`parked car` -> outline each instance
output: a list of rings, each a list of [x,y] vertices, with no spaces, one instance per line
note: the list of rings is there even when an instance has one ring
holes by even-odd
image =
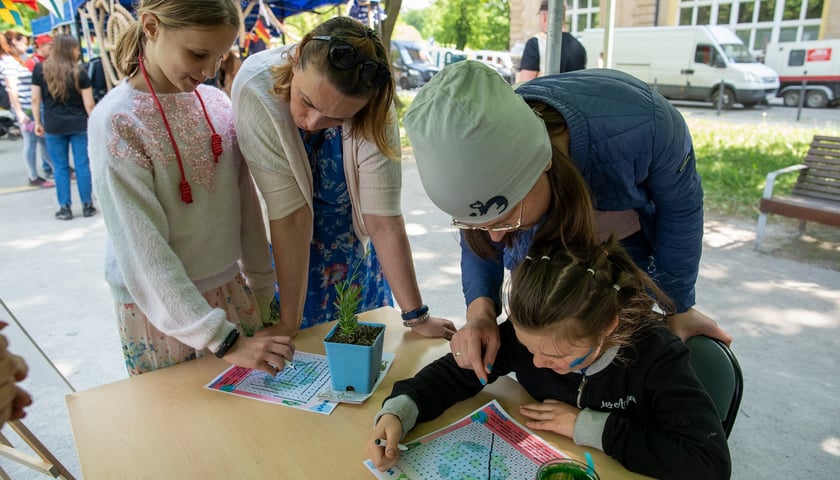
[[[775,94],[779,86],[779,78],[775,71],[763,64],[757,63],[739,37],[726,26],[693,26],[617,28],[613,31],[613,68],[624,71],[654,86],[666,98],[680,100],[710,101],[716,105],[720,100],[725,110],[731,108],[734,103],[740,103],[746,108],[762,103]],[[587,52],[588,63],[586,68],[595,68],[603,50],[604,29],[588,29],[583,31],[580,40]]]
[[[421,44],[414,42],[399,40],[391,40],[391,54],[392,66],[397,84],[404,89],[409,89],[418,88],[422,86],[432,78],[440,69],[433,63],[430,55]]]
[[[478,50],[470,53],[468,57],[469,58],[481,61],[495,69],[508,83],[513,84],[515,79],[515,71],[510,53],[502,51]]]
[[[777,43],[767,44],[765,51],[765,64],[779,73],[780,87],[776,95],[783,98],[784,106],[799,106],[803,81],[806,81],[805,94],[803,105],[807,107],[820,108],[840,104],[840,39],[827,39],[823,40]]]

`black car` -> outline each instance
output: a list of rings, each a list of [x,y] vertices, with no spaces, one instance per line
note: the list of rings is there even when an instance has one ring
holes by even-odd
[[[421,87],[433,77],[440,69],[432,62],[430,57],[426,50],[419,44],[415,42],[396,40],[391,41],[391,51],[392,67],[394,71],[395,79],[402,89],[412,89]]]

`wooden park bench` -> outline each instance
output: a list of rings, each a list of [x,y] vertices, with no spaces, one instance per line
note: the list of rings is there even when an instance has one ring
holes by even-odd
[[[758,221],[755,248],[760,248],[763,238],[768,214],[776,214],[800,220],[799,231],[804,234],[806,221],[809,221],[840,228],[840,137],[832,137],[815,135],[803,163],[771,172],[767,175],[764,192],[759,205],[760,214]],[[790,195],[773,195],[776,177],[781,174],[799,171],[799,176]]]

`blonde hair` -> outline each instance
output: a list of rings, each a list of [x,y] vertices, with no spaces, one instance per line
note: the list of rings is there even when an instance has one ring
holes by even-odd
[[[229,26],[235,29],[239,29],[241,21],[241,14],[239,2],[234,0],[141,0],[136,9],[136,16],[137,20],[121,33],[116,42],[114,53],[116,68],[121,75],[128,76],[132,75],[137,71],[139,58],[142,54],[145,44],[145,38],[140,19],[144,13],[153,14],[158,20],[162,28],[173,30],[192,28],[203,28],[221,26]]]
[[[289,103],[291,99],[291,82],[296,68],[304,69],[310,67],[323,75],[326,80],[342,94],[358,98],[369,98],[368,103],[354,116],[350,133],[364,138],[375,143],[380,152],[389,158],[395,159],[399,158],[399,150],[395,149],[389,142],[387,125],[397,120],[390,113],[395,93],[395,86],[390,66],[388,51],[375,33],[354,19],[347,17],[334,17],[321,24],[305,35],[290,54],[287,62],[272,68],[272,73],[274,80],[274,93]],[[355,48],[359,58],[373,60],[382,64],[391,75],[382,87],[371,87],[361,80],[358,67],[343,71],[331,65],[328,58],[329,42],[312,41],[314,36],[329,36],[338,38]]]

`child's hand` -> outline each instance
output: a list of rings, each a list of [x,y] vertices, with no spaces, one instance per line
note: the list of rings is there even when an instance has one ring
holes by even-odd
[[[573,406],[566,403],[551,399],[547,399],[542,403],[529,404],[520,406],[520,413],[533,420],[526,422],[526,426],[533,429],[551,431],[573,439],[575,421],[581,410]]]
[[[397,416],[389,414],[384,414],[379,420],[372,434],[365,445],[366,453],[378,470],[383,471],[396,465],[399,459],[399,454],[398,443],[402,436],[402,424]],[[376,444],[377,439],[381,439],[385,440],[387,444],[383,447]]]

